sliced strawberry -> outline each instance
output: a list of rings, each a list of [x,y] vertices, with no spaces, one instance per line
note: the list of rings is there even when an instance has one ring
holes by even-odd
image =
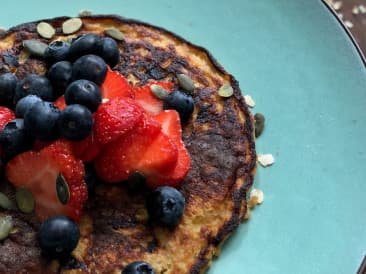
[[[173,186],[177,186],[185,177],[189,170],[191,161],[190,156],[188,152],[182,139],[182,132],[180,120],[179,115],[175,110],[164,110],[153,118],[160,123],[162,127],[162,131],[174,142],[177,147],[178,151],[178,159],[175,168],[171,171],[164,172],[160,173],[153,177],[148,181],[149,187],[154,188],[165,185]]]
[[[13,111],[8,108],[0,106],[0,131],[2,131],[2,130],[8,122],[14,119],[15,119],[15,115]]]
[[[51,216],[58,215],[66,215],[78,222],[83,206],[87,199],[87,187],[84,180],[85,173],[82,161],[77,159],[72,155],[69,143],[61,140],[59,140],[46,147],[40,151],[28,151],[18,155],[9,162],[6,167],[6,177],[16,188],[24,187],[31,191],[35,199],[35,212],[39,219],[43,220]],[[56,179],[61,173],[68,185],[70,194],[70,198],[67,204],[63,205],[59,200],[56,193]]]
[[[115,98],[111,100],[99,106],[99,107],[94,117],[94,122],[95,134],[97,139],[101,144],[105,144],[113,141],[117,139],[133,129],[143,118],[143,111],[141,107],[133,100],[129,98]]]
[[[172,91],[173,84],[169,82],[164,82],[150,81],[147,85],[143,86],[138,86],[134,87],[135,101],[136,99],[137,103],[141,105],[147,112],[152,114],[156,114],[163,110],[163,100],[160,99],[155,96],[152,92],[150,88],[151,84],[159,85],[168,91],[168,93]]]
[[[79,141],[70,141],[73,153],[76,157],[84,162],[90,162],[94,160],[99,154],[102,149],[102,145],[97,139],[95,135],[95,130],[93,130],[91,134],[87,137],[86,138]]]
[[[133,90],[124,76],[117,72],[110,69],[108,69],[106,77],[101,87],[102,97],[104,99],[111,100],[111,99],[119,97],[123,97],[134,98]]]
[[[160,125],[147,117],[141,124],[129,134],[107,145],[99,157],[95,160],[95,168],[100,178],[107,182],[119,182],[127,179],[132,172],[138,171],[145,175],[147,181],[152,177],[165,170],[173,169],[176,164],[178,152],[176,147],[164,133],[162,133]]]
[[[54,103],[61,111],[66,108],[67,105],[66,104],[64,96],[63,95],[61,96],[56,100],[55,99]]]

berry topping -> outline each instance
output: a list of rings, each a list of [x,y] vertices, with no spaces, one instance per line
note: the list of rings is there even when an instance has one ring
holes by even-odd
[[[106,38],[102,38],[102,44],[101,51],[99,54],[111,68],[112,68],[118,64],[120,57],[118,46],[115,40],[111,38],[107,37]]]
[[[96,137],[95,136],[95,130],[93,130],[91,134],[89,134],[86,138],[79,141],[75,141],[71,142],[72,149],[74,154],[77,158],[82,160],[84,162],[90,162],[94,160],[99,154],[102,148],[102,145],[98,142]]]
[[[60,113],[59,109],[52,103],[43,101],[34,103],[24,115],[24,125],[27,131],[32,135],[38,139],[47,141],[48,140],[52,140],[56,138],[58,134],[57,127],[57,123]]]
[[[66,42],[58,40],[51,43],[49,45],[46,49],[44,53],[44,56],[48,62],[53,63],[66,60],[68,59],[70,47],[70,44]]]
[[[12,105],[15,92],[15,90],[18,80],[16,76],[11,73],[5,73],[0,75],[0,104],[3,105]]]
[[[81,56],[89,54],[98,54],[101,50],[102,46],[101,37],[95,34],[89,33],[90,34],[85,34],[80,36],[73,41],[70,47],[69,54],[72,60],[74,60]]]
[[[147,199],[146,205],[149,215],[150,220],[158,224],[165,226],[173,226],[177,225],[181,218],[185,207],[185,199],[183,195],[179,191],[172,187],[167,186],[163,186],[158,188],[151,193]]]
[[[8,108],[0,106],[0,131],[4,128],[7,123],[15,118],[14,112]]]
[[[95,161],[95,168],[98,175],[101,179],[107,182],[118,182],[127,180],[131,173],[137,171],[144,175],[147,183],[161,172],[174,168],[176,164],[178,155],[177,147],[161,130],[160,124],[146,117],[144,121],[140,123],[136,128],[129,133],[115,141],[106,145]]]
[[[1,132],[0,137],[0,145],[1,143],[3,157],[7,160],[22,152],[23,152],[31,148],[33,143],[33,140],[26,131],[24,127],[24,123],[23,119],[16,119],[7,123]]]
[[[194,107],[194,101],[192,97],[180,91],[176,90],[169,94],[164,100],[164,109],[172,109],[176,110],[179,114],[181,121],[184,123],[188,121],[193,111]]]
[[[155,274],[155,272],[151,265],[149,263],[141,261],[137,261],[127,265],[124,269],[121,274]]]
[[[83,105],[88,108],[91,112],[95,112],[101,102],[101,92],[98,86],[94,83],[88,80],[77,80],[70,84],[67,88],[64,95],[65,99],[67,105],[74,104],[79,104]]]
[[[154,114],[156,114],[163,110],[163,101],[155,96],[152,92],[150,86],[154,84],[159,85],[169,92],[170,92],[172,88],[172,84],[167,82],[157,82],[153,81],[148,84],[148,85],[136,87],[134,87],[135,100],[149,113]]]
[[[18,155],[8,162],[6,169],[6,177],[16,188],[24,187],[31,191],[34,197],[36,205],[35,208],[36,215],[42,220],[54,215],[64,215],[78,221],[80,217],[82,208],[87,198],[87,187],[84,180],[85,173],[82,161],[75,158],[72,153],[69,143],[62,141],[55,141],[55,142],[39,151],[28,151]],[[58,197],[56,190],[56,182],[61,174],[68,188],[69,198],[67,204],[62,204]]]
[[[49,70],[47,74],[47,76],[51,83],[53,87],[55,96],[60,96],[64,94],[66,88],[69,84],[71,80],[72,72],[72,65],[70,62],[66,61],[61,61],[52,65]]]
[[[55,106],[60,110],[64,110],[66,107],[65,97],[64,96],[60,96],[57,100],[54,101]]]
[[[39,244],[44,255],[50,258],[62,258],[70,254],[76,247],[78,243],[80,237],[80,233],[79,226],[72,220],[64,216],[55,216],[48,219],[41,224],[39,231],[37,236]]]
[[[41,76],[34,74],[30,74],[25,77],[25,78],[18,82],[16,86],[15,93],[14,101],[15,103],[22,98],[26,96],[31,94],[36,95],[44,100],[48,101],[52,101],[54,97],[53,94],[53,90],[51,84],[47,78],[43,76]]]
[[[93,124],[93,117],[91,112],[84,106],[78,104],[74,104],[66,107],[60,114],[58,121],[58,128],[61,135],[67,139],[72,140],[80,140],[85,138],[91,133]]]
[[[107,70],[107,65],[101,57],[95,55],[89,54],[91,55],[86,55],[81,57],[75,61],[73,65],[72,72],[72,76],[73,80],[77,80],[82,79],[90,80],[98,85],[102,84],[106,76]]]
[[[43,101],[38,96],[34,95],[27,95],[19,100],[16,105],[15,111],[16,115],[16,117],[21,118],[23,118],[25,114],[35,103]]]
[[[134,98],[134,96],[132,88],[129,84],[127,80],[120,74],[117,72],[108,69],[106,77],[101,87],[102,94],[102,98],[110,100],[117,97],[125,97]]]
[[[95,130],[97,139],[101,144],[105,144],[115,140],[122,136],[133,129],[143,118],[143,112],[142,108],[131,99],[127,98],[118,98],[118,97],[101,105],[95,115]]]

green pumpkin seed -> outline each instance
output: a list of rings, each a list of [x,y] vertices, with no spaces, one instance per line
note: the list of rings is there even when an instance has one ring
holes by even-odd
[[[180,87],[186,91],[189,91],[187,92],[192,93],[194,91],[195,87],[193,82],[191,78],[185,74],[178,74],[177,76],[178,82]]]
[[[11,201],[4,193],[0,192],[0,207],[4,209],[10,209],[12,207],[12,203]]]
[[[92,15],[92,11],[88,10],[80,10],[79,15],[79,16],[83,17],[81,16],[91,16]]]
[[[48,46],[46,43],[41,42],[37,40],[24,40],[23,43],[24,48],[33,56],[38,57],[44,57],[45,51]]]
[[[78,31],[82,26],[82,20],[79,18],[71,18],[62,23],[62,30],[64,34],[71,34]]]
[[[120,41],[124,40],[124,34],[119,30],[115,28],[110,28],[105,30],[105,34],[115,39]]]
[[[150,87],[150,88],[152,92],[157,98],[162,99],[167,98],[165,97],[169,94],[168,93],[164,88],[159,85],[152,84]]]
[[[259,113],[257,113],[254,115],[255,123],[255,137],[257,138],[262,134],[264,127],[265,122],[265,118],[263,114]]]
[[[55,29],[48,23],[44,22],[40,22],[37,26],[37,31],[40,36],[44,38],[48,39],[52,38],[55,34]]]
[[[220,88],[218,91],[219,96],[227,98],[233,95],[233,90],[232,86],[228,83],[224,83]]]
[[[68,185],[66,181],[66,180],[61,173],[59,173],[56,179],[56,191],[59,201],[64,205],[68,203],[70,199],[70,193]]]
[[[3,240],[7,238],[13,226],[13,221],[11,216],[0,216],[0,240]]]
[[[27,189],[25,188],[20,188],[18,189],[17,190],[15,196],[17,204],[18,207],[21,212],[26,213],[30,213],[33,211],[35,203],[32,193]]]

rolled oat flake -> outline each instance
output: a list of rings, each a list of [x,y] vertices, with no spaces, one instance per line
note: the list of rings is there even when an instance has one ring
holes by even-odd
[[[44,38],[48,39],[52,38],[55,34],[55,29],[48,23],[44,22],[40,22],[37,26],[37,31],[40,36]]]
[[[7,238],[13,226],[13,221],[11,216],[0,216],[0,240],[3,240]]]
[[[232,86],[228,83],[224,83],[220,88],[218,91],[219,96],[227,98],[232,96],[233,94],[233,90]]]
[[[82,26],[82,20],[79,18],[71,18],[62,23],[62,30],[64,34],[71,34],[79,30]]]
[[[18,207],[21,212],[26,213],[31,213],[34,209],[35,201],[34,203],[34,198],[32,194],[28,189],[24,188],[20,188],[18,189],[17,190],[15,196],[17,204]]]

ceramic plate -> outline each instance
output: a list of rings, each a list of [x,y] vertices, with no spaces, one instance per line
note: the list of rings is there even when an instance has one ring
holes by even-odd
[[[76,15],[80,9],[89,9],[97,13],[116,13],[127,17],[139,19],[171,30],[193,42],[209,49],[225,68],[239,80],[242,90],[253,97],[256,103],[255,112],[263,112],[267,119],[267,127],[257,143],[257,153],[272,153],[276,159],[275,165],[265,169],[259,167],[255,185],[264,191],[265,202],[255,209],[249,222],[244,223],[224,247],[222,254],[212,265],[209,274],[316,273],[336,273],[343,274],[356,273],[366,250],[366,163],[366,70],[361,58],[350,38],[334,16],[321,1],[265,0],[240,0],[218,1],[201,0],[173,1],[168,0],[70,1],[23,1],[1,0],[2,12],[0,24],[6,27],[32,20],[63,15]]]

